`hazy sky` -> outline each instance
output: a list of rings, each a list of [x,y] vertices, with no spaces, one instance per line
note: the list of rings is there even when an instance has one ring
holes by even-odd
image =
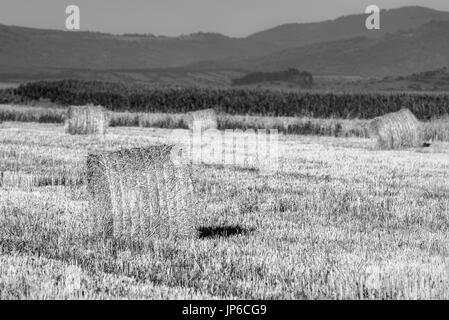
[[[232,36],[240,37],[278,25],[293,22],[309,22],[335,18],[344,15],[364,12],[366,6],[373,4],[385,9],[411,5],[419,5],[442,10],[449,11],[449,0],[286,0],[0,0],[0,23],[4,24],[56,29],[64,29],[66,16],[65,9],[67,5],[74,4],[80,6],[81,16],[81,29],[114,33],[149,33],[172,36],[200,31],[217,32]]]

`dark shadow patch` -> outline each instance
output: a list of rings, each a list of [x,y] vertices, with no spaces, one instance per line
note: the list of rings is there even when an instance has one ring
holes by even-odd
[[[442,185],[434,185],[428,189],[423,189],[422,193],[422,197],[427,200],[443,200],[449,198],[449,188],[446,187]]]
[[[34,184],[38,187],[57,186],[81,186],[85,184],[84,178],[80,177],[73,177],[59,176],[55,177],[45,176],[41,176],[36,179],[36,183]]]
[[[237,164],[233,165],[213,164],[206,163],[202,163],[201,166],[207,169],[220,170],[224,170],[237,171],[253,173],[259,171],[259,169],[255,167],[239,165]]]
[[[255,231],[255,228],[247,228],[236,225],[237,226],[214,226],[202,227],[198,228],[199,236],[199,238],[203,239],[206,238],[229,237],[239,235],[246,235]]]

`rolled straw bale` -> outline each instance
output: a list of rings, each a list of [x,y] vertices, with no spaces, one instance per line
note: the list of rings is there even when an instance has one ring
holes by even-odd
[[[97,134],[101,135],[105,134],[108,126],[108,118],[106,113],[103,107],[99,106],[88,105],[86,106],[73,106],[69,107],[68,113],[67,124],[67,133],[72,134]]]
[[[92,221],[92,232],[103,237],[145,242],[153,238],[176,238],[194,236],[196,232],[193,192],[190,166],[176,163],[172,160],[171,153],[174,147],[165,145],[141,148],[123,149],[116,151],[88,155],[87,162],[87,179],[90,198]]]
[[[203,131],[209,129],[217,129],[218,127],[217,119],[217,115],[214,109],[206,109],[187,113],[187,125],[190,130],[199,130]]]
[[[370,136],[377,136],[377,144],[380,149],[398,149],[410,147],[418,147],[422,146],[423,140],[423,126],[410,110],[406,109],[401,109],[400,111],[383,115],[372,120],[369,126]]]

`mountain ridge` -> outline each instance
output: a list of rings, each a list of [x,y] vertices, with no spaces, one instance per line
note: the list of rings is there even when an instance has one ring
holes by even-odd
[[[339,74],[373,76],[384,76],[405,74],[435,69],[447,64],[449,38],[446,31],[449,13],[416,6],[381,11],[381,30],[366,30],[364,23],[367,15],[349,15],[322,22],[283,25],[256,33],[244,38],[233,38],[217,33],[200,32],[175,37],[155,36],[151,34],[132,34],[116,35],[98,32],[85,31],[75,32],[0,25],[0,79],[11,76],[24,77],[29,73],[53,74],[58,70],[145,70],[171,68],[183,68],[191,70],[217,70],[268,71],[293,67],[318,74]],[[291,28],[298,30],[298,25],[301,30],[291,33]]]
[[[395,32],[401,29],[416,28],[432,20],[449,20],[449,12],[441,11],[419,6],[409,6],[405,7],[392,9],[382,9],[380,14],[381,30],[368,30],[364,27],[367,14],[353,14],[340,17],[319,22],[305,23],[293,23],[281,25],[273,28],[252,34],[247,38],[254,40],[261,40],[277,44],[286,48],[291,47],[296,47],[316,43],[355,37],[357,36],[379,37],[387,33]]]
[[[291,67],[323,75],[340,75],[374,77],[380,77],[396,75],[402,75],[436,69],[449,64],[449,20],[447,21],[431,21],[419,28],[405,31],[400,30],[394,33],[387,33],[383,36],[378,38],[371,38],[364,36],[313,44],[308,46],[304,46],[286,49],[260,57],[251,59],[232,59],[217,61],[205,61],[194,64],[191,68],[200,69],[225,69],[230,67],[255,71],[267,71],[280,70]]]

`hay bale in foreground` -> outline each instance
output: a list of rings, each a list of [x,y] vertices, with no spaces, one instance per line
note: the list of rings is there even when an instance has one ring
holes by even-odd
[[[410,147],[421,147],[423,142],[423,130],[422,125],[410,110],[406,109],[399,110],[400,111],[383,115],[372,120],[369,126],[370,136],[377,136],[377,144],[380,149],[398,149]]]
[[[209,129],[218,129],[217,115],[214,109],[204,109],[206,110],[201,110],[187,113],[187,125],[190,130],[199,130],[203,131]]]
[[[93,234],[108,238],[144,242],[154,238],[177,238],[194,236],[196,233],[193,191],[190,166],[186,165],[174,164],[170,156],[174,146],[162,145],[143,148],[124,149],[112,152],[97,154],[90,154],[87,159],[87,171],[88,189],[91,196],[90,203],[92,219],[92,230]]]
[[[67,126],[67,133],[75,135],[76,134],[97,134],[101,135],[105,134],[108,126],[108,120],[107,115],[103,107],[99,106],[88,105],[86,106],[73,106],[69,107],[68,113]]]

